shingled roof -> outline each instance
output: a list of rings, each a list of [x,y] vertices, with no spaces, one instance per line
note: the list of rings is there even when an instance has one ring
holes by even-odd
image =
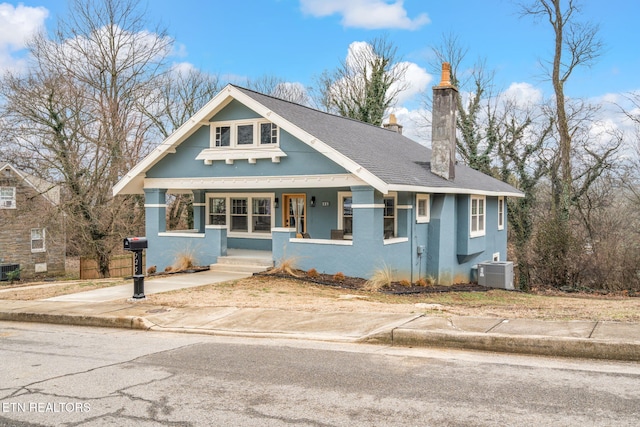
[[[414,186],[434,188],[440,188],[445,192],[470,192],[493,193],[518,197],[524,194],[508,184],[461,164],[456,164],[455,179],[447,180],[432,173],[430,169],[431,150],[420,144],[396,132],[355,120],[327,113],[287,101],[262,94],[236,86],[238,90],[305,131],[354,161],[391,186]]]
[[[331,114],[233,85],[228,85],[197,113],[164,141],[120,180],[114,187],[114,194],[141,193],[145,174],[153,165],[186,139],[197,129],[212,118],[228,101],[230,97],[244,103],[285,130],[295,135],[321,152],[325,151],[329,158],[336,159],[352,173],[382,191],[406,191],[493,195],[523,197],[523,193],[510,185],[461,164],[456,164],[455,179],[447,180],[432,173],[430,169],[431,150],[420,144],[394,131],[355,120]]]

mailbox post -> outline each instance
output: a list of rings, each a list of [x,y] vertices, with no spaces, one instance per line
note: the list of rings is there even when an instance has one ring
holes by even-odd
[[[134,273],[133,277],[134,283],[134,288],[133,299],[145,299],[144,288],[144,276],[142,266],[143,262],[142,257],[143,250],[148,247],[147,239],[144,237],[131,237],[129,238],[125,238],[123,244],[124,250],[132,251],[134,254]]]

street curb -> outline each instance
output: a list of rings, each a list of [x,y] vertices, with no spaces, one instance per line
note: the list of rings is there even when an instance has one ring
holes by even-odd
[[[0,312],[0,320],[7,321],[45,323],[81,326],[104,327],[144,330],[148,330],[155,325],[143,317],[135,316],[116,316],[112,317],[64,314],[37,313],[21,312]]]
[[[458,332],[454,334],[446,332],[429,331],[397,328],[392,331],[390,343],[394,346],[417,347],[434,347],[534,355],[558,357],[585,358],[630,361],[640,361],[640,343],[629,343],[568,337],[530,336],[520,336],[466,332]]]

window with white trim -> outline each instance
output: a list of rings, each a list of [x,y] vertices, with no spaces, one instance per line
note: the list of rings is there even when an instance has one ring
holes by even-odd
[[[209,216],[208,225],[226,225],[226,198],[220,197],[211,197],[209,199],[208,208]]]
[[[231,209],[230,218],[230,226],[229,231],[233,232],[237,231],[244,232],[248,232],[248,198],[234,198],[236,197],[230,199],[230,205]]]
[[[416,194],[416,222],[421,223],[428,223],[430,220],[430,196],[427,194]]]
[[[485,234],[486,217],[485,212],[485,196],[470,195],[470,236],[475,237],[484,236]]]
[[[16,187],[0,187],[0,209],[16,209]]]
[[[350,238],[351,238],[353,231],[353,219],[352,196],[352,192],[339,192],[338,195],[339,200],[338,207],[338,229],[344,230],[344,236]]]
[[[43,228],[31,228],[31,252],[45,252],[46,248],[45,246],[45,242],[46,230]]]
[[[272,229],[275,225],[275,218],[273,214],[274,193],[236,193],[230,194],[224,193],[222,194],[207,194],[207,225],[222,225],[227,226],[230,235],[234,234],[250,236],[253,235],[270,235]]]
[[[388,197],[384,197],[384,210],[383,214],[384,220],[384,228],[383,230],[385,239],[395,237],[397,233],[396,230],[396,213],[397,205],[395,196]]]
[[[257,148],[263,146],[273,146],[278,144],[279,136],[279,127],[273,123],[260,119],[254,120],[247,120],[223,122],[211,122],[212,144],[212,148],[222,148],[231,147],[246,148],[250,147]]]
[[[504,197],[498,197],[498,230],[503,230],[504,228],[504,221],[505,217],[504,212],[505,202]]]

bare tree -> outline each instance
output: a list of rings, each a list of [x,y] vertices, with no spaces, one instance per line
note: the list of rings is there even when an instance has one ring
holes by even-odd
[[[442,63],[449,63],[451,67],[451,83],[462,93],[457,99],[457,152],[463,162],[472,168],[492,175],[492,158],[495,153],[497,139],[491,135],[493,127],[489,120],[490,116],[494,118],[498,107],[498,99],[493,93],[493,87],[494,73],[487,70],[485,62],[481,59],[467,69],[463,68],[468,49],[463,46],[457,35],[449,34],[443,36],[440,44],[432,48],[435,59],[430,63],[430,70],[437,76],[440,72]],[[424,94],[425,105],[431,105],[431,90]]]
[[[287,82],[281,78],[273,76],[265,75],[255,79],[247,79],[247,88],[254,90],[261,93],[302,105],[309,105],[310,101],[310,98],[306,89],[302,84]]]
[[[552,84],[555,96],[555,119],[558,135],[559,159],[559,180],[554,189],[554,206],[560,217],[567,219],[572,197],[572,134],[570,128],[570,121],[566,108],[567,100],[565,94],[565,85],[575,70],[579,67],[592,65],[596,59],[600,56],[603,46],[598,37],[599,26],[579,21],[580,7],[577,0],[535,0],[527,5],[521,5],[522,16],[531,16],[535,19],[541,19],[546,20],[553,30],[554,42],[552,60],[542,63]]]
[[[151,97],[140,99],[139,107],[153,124],[159,139],[165,139],[213,98],[221,88],[218,76],[209,74],[193,68],[183,69],[175,68],[163,75],[157,81],[157,86]],[[193,227],[193,194],[167,194],[167,226],[168,230],[183,229],[189,229]]]
[[[110,257],[123,235],[140,229],[142,215],[141,200],[133,196],[114,202],[111,188],[147,151],[145,136],[153,124],[139,109],[140,100],[149,96],[156,87],[152,82],[164,71],[164,60],[170,51],[171,41],[161,29],[151,33],[144,24],[144,10],[139,10],[135,0],[73,0],[67,17],[60,20],[51,41],[43,33],[36,37],[29,46],[32,61],[26,75],[8,75],[1,84],[11,135],[24,158],[29,160],[31,172],[62,186],[65,202],[62,206],[66,214],[72,249],[97,259],[101,275],[108,276]]]
[[[351,49],[347,58],[332,72],[325,71],[318,79],[316,102],[320,107],[343,116],[380,126],[386,111],[393,106],[399,93],[407,88],[407,84],[404,80],[408,64],[402,62],[397,56],[397,48],[385,37],[380,37]]]

